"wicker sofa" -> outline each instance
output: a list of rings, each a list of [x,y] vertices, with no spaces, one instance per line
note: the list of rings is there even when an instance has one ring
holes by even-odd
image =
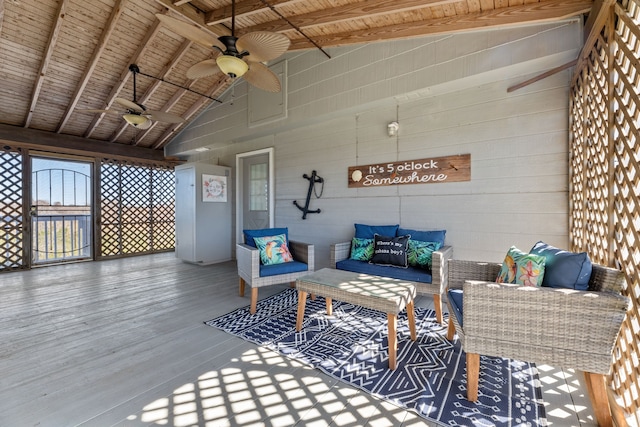
[[[534,287],[494,283],[502,264],[459,260],[448,260],[448,294],[447,303],[450,315],[448,334],[450,340],[457,334],[467,355],[468,400],[477,401],[480,363],[480,355],[509,358],[557,367],[585,371],[586,383],[599,425],[611,425],[611,416],[605,384],[605,375],[609,373],[612,362],[612,352],[630,301],[620,294],[625,279],[621,271],[593,264],[587,291],[541,287]],[[451,293],[462,288],[462,301]]]
[[[406,269],[389,266],[374,265],[364,261],[354,261],[350,259],[352,241],[330,244],[330,261],[333,268],[374,275],[408,280],[407,277],[411,277],[411,283],[415,284],[418,294],[425,294],[433,296],[437,322],[443,324],[443,318],[442,303],[446,288],[448,270],[447,265],[448,260],[453,257],[453,248],[449,246],[443,246],[436,251],[432,253],[432,265],[431,272],[410,267]],[[400,233],[408,230],[396,227]],[[444,231],[441,237],[444,241]]]

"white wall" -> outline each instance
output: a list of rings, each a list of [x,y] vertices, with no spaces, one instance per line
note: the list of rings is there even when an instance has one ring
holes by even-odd
[[[539,239],[563,247],[568,247],[568,96],[570,71],[562,72],[508,94],[507,88],[577,57],[581,44],[581,25],[579,19],[559,23],[331,49],[332,60],[326,60],[318,50],[288,54],[287,118],[268,124],[250,127],[247,122],[248,101],[245,82],[236,82],[233,101],[211,106],[166,148],[167,155],[179,155],[191,161],[206,161],[234,167],[235,154],[275,146],[276,186],[276,226],[289,226],[291,238],[316,244],[316,266],[328,266],[329,243],[349,240],[353,233],[353,223],[399,224],[408,228],[447,230],[447,244],[453,245],[455,258],[501,261],[511,244],[527,251]],[[348,166],[453,155],[471,153],[471,181],[464,182],[353,189],[347,187]],[[304,203],[309,183],[301,176],[315,170],[326,182],[322,199],[312,198],[310,209],[322,209],[320,214],[308,214],[306,221],[292,202]],[[387,123],[396,119],[401,125],[398,137],[386,136]],[[192,150],[205,145],[212,150],[198,155]]]

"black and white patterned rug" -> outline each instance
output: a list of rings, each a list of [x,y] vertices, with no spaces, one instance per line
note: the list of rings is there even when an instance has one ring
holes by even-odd
[[[405,311],[398,315],[398,335],[397,370],[388,370],[387,318],[385,313],[333,300],[333,316],[327,316],[325,301],[322,297],[307,301],[303,329],[298,334],[295,330],[297,307],[297,291],[288,289],[258,302],[256,315],[250,315],[248,306],[204,323],[307,364],[358,388],[408,409],[429,420],[447,426],[547,426],[537,370],[534,364],[506,359],[481,356],[479,399],[475,404],[466,400],[466,384],[465,355],[456,339],[453,343],[446,340],[446,326],[439,325],[432,310],[416,307],[417,342],[411,342]]]

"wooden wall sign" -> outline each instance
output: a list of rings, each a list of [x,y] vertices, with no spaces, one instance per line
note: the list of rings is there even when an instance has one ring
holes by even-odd
[[[418,184],[451,182],[470,181],[470,154],[452,156],[376,164],[353,166],[348,168],[348,188],[373,187],[410,184]]]

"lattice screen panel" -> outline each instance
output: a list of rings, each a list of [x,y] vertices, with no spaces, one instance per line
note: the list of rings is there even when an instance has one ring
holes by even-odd
[[[24,254],[23,211],[23,189],[22,172],[23,156],[20,150],[5,146],[0,151],[0,271],[5,271],[16,269],[26,268]]]
[[[175,200],[174,173],[171,168],[147,165],[140,165],[103,159],[101,166],[100,247],[100,256],[105,257],[154,252],[173,249],[175,240],[175,225],[174,206]]]
[[[152,244],[155,250],[170,249],[175,248],[175,174],[173,169],[157,167],[152,172],[152,180],[153,186],[152,199]]]
[[[625,1],[615,6],[615,29],[605,27],[592,49],[571,91],[571,191],[571,241],[573,250],[586,250],[595,262],[622,268],[626,277],[626,286],[623,293],[632,299],[633,305],[626,320],[614,353],[612,380],[612,388],[631,418],[631,422],[640,425],[640,318],[638,310],[640,303],[640,144],[638,137],[640,130],[640,10],[637,0]],[[613,41],[606,40],[609,33],[613,34]]]

